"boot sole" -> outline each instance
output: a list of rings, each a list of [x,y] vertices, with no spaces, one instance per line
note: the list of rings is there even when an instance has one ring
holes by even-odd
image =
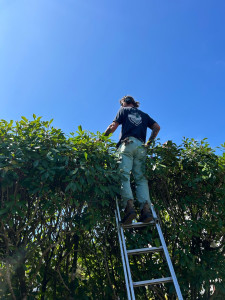
[[[136,218],[136,213],[134,213],[136,212],[132,213],[128,216],[127,217],[124,221],[122,219],[122,224],[127,225],[132,223],[132,220]]]
[[[153,221],[153,217],[151,216],[147,216],[142,219],[141,217],[139,220],[139,222],[146,223]]]

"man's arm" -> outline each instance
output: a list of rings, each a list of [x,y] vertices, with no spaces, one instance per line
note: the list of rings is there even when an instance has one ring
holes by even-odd
[[[107,128],[105,132],[104,133],[105,136],[108,136],[109,134],[114,132],[120,124],[117,122],[112,122]]]
[[[152,132],[150,137],[146,144],[148,146],[150,145],[152,141],[156,138],[160,130],[160,127],[158,123],[154,123],[150,128],[152,129]]]

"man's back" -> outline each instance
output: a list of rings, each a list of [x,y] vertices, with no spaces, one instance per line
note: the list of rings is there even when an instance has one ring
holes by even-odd
[[[121,133],[120,138],[118,143],[118,147],[120,145],[121,141],[130,136],[132,136],[138,139],[144,143],[145,143],[146,140],[147,128],[151,128],[151,126],[155,123],[156,123],[150,116],[137,108],[133,107],[121,107],[116,116],[114,120],[114,122],[116,122],[122,125]]]

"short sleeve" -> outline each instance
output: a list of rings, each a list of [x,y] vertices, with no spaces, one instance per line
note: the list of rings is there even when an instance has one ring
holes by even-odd
[[[147,125],[149,128],[155,123],[157,122],[148,115],[148,125]]]
[[[124,109],[121,107],[118,112],[114,120],[112,121],[114,122],[118,122],[116,123],[122,124],[124,119]]]

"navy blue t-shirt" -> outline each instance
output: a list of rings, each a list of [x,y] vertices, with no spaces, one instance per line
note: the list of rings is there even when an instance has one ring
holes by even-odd
[[[145,143],[146,141],[147,128],[150,128],[157,121],[155,121],[147,114],[136,108],[132,107],[121,107],[116,116],[113,122],[117,122],[122,125],[122,127],[119,141],[117,145],[118,146],[120,145],[121,141],[127,137],[131,136],[136,138]]]

